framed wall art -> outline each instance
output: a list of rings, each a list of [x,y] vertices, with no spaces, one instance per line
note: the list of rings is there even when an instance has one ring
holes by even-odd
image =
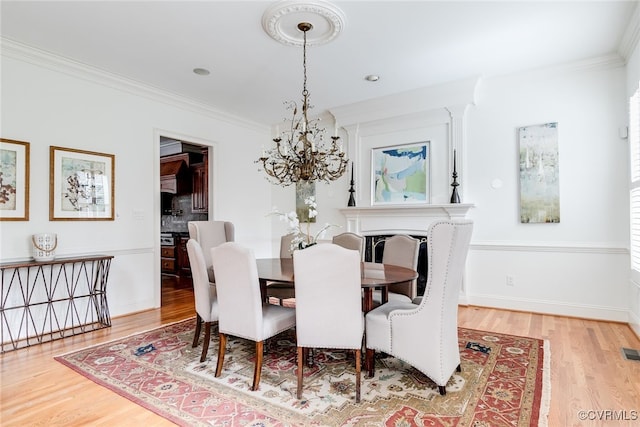
[[[520,223],[560,223],[559,190],[558,136],[558,122],[540,124],[518,128],[520,183]]]
[[[114,183],[115,155],[51,146],[50,151],[50,220],[114,220]]]
[[[372,205],[430,203],[430,143],[427,141],[372,149],[371,186],[371,195]]]
[[[9,221],[29,221],[29,180],[30,172],[29,168],[30,160],[30,144],[27,142],[18,141],[7,139],[0,139],[0,220]]]

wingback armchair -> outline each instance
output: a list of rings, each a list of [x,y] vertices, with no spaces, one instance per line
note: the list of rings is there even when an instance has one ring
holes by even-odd
[[[409,363],[434,381],[443,396],[446,392],[446,385],[455,369],[460,370],[460,356],[458,342],[457,317],[458,299],[473,226],[472,221],[437,221],[430,226],[427,234],[428,258],[428,273],[425,291],[419,305],[401,301],[391,301],[372,310],[366,316],[366,359],[370,377],[374,375],[374,357],[376,349]]]

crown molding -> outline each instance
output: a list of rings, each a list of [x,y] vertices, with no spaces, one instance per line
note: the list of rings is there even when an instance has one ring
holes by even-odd
[[[188,111],[196,113],[237,126],[260,132],[268,131],[268,126],[253,122],[217,109],[211,106],[193,99],[157,88],[107,71],[24,44],[4,37],[0,37],[0,55],[9,58],[28,63],[100,85],[169,105]]]
[[[636,4],[627,26],[618,47],[618,52],[627,62],[635,49],[640,38],[640,7]]]

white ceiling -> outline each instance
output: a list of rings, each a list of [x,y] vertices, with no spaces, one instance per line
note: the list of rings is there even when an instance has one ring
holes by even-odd
[[[486,77],[609,55],[624,55],[625,33],[638,1],[425,1],[334,1],[347,18],[344,30],[334,41],[308,49],[308,87],[315,113],[364,100],[413,89],[476,76]],[[283,105],[284,100],[300,100],[302,87],[302,48],[282,45],[270,38],[262,29],[262,14],[274,3],[268,1],[13,1],[1,0],[0,34],[5,38],[34,47],[177,94],[203,102],[217,109],[264,124],[277,123],[287,115]],[[211,75],[201,77],[191,71],[198,67],[210,69]],[[366,74],[377,74],[381,79],[375,83],[364,81]]]

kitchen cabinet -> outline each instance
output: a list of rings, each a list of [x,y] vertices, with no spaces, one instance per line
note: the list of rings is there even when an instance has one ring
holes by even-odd
[[[192,187],[193,191],[192,196],[192,213],[208,213],[208,157],[205,150],[203,157],[203,162],[195,164],[192,164]]]
[[[161,269],[162,273],[175,274],[176,272],[176,247],[173,245],[169,246],[161,246]]]

